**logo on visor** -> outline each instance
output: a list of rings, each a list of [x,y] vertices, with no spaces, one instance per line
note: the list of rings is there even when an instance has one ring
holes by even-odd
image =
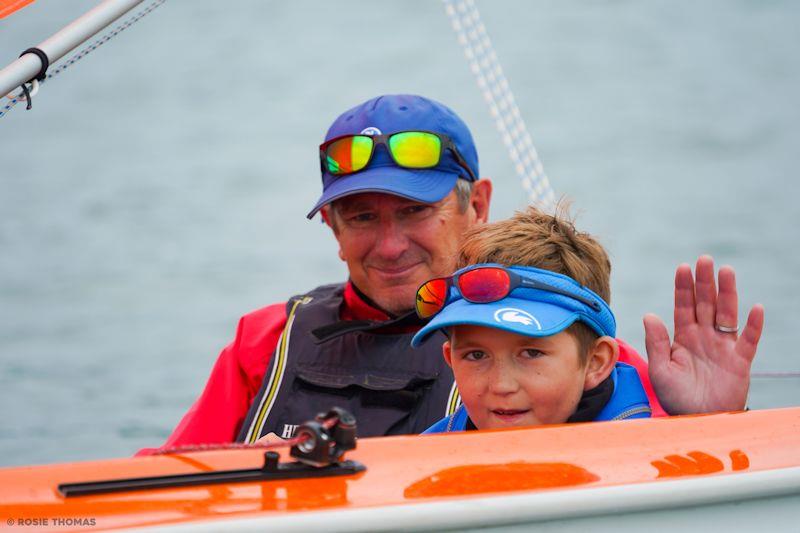
[[[381,130],[375,127],[367,127],[360,132],[361,135],[377,136],[382,134]]]
[[[542,327],[540,323],[534,316],[527,312],[516,308],[503,308],[498,310],[494,314],[494,319],[498,322],[517,323],[526,326],[535,325],[541,331]]]

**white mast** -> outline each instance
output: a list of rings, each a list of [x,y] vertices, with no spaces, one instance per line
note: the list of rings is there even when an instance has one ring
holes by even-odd
[[[47,55],[51,65],[104,28],[142,2],[144,0],[104,0],[92,9],[37,46],[41,50]],[[36,76],[39,72],[42,66],[40,58],[31,52],[16,60],[0,71],[0,95],[7,94]]]

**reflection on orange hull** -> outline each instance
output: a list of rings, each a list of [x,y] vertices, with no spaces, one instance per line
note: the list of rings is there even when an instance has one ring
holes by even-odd
[[[468,465],[446,469],[435,473],[409,486],[404,492],[405,498],[430,498],[495,493],[503,493],[562,487],[571,487],[599,481],[599,477],[580,467],[564,463],[534,463],[517,462],[504,464],[484,465]]]
[[[658,478],[671,477],[676,477],[711,474],[724,471],[726,467],[723,461],[716,457],[701,451],[692,451],[682,455],[668,455],[662,460],[657,460],[650,462],[658,471]],[[731,471],[739,471],[749,469],[749,458],[742,450],[733,450],[728,454],[731,461]]]
[[[226,484],[64,498],[55,489],[61,483],[257,467],[264,461],[262,450],[238,450],[199,452],[178,456],[158,456],[43,466],[0,469],[0,527],[7,527],[7,518],[95,518],[96,525],[86,530],[257,516],[284,516],[292,512],[356,509],[480,497],[489,494],[570,491],[653,482],[662,483],[674,478],[736,476],[740,472],[756,472],[800,466],[800,408],[700,416],[552,426],[526,429],[363,439],[347,457],[367,465],[366,473],[336,478]],[[25,530],[15,524],[12,531]]]

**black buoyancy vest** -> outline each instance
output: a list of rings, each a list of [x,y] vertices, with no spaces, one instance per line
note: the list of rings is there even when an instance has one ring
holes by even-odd
[[[439,332],[418,349],[411,348],[410,343],[413,333],[390,334],[352,328],[343,323],[342,333],[318,338],[320,328],[341,322],[339,312],[343,299],[343,284],[318,287],[306,295],[293,297],[287,303],[287,321],[260,389],[253,401],[238,436],[237,441],[251,443],[272,431],[283,438],[292,437],[298,425],[335,406],[345,408],[356,416],[359,437],[421,433],[436,421],[454,412],[460,402],[451,369],[445,363],[441,349],[445,337]]]

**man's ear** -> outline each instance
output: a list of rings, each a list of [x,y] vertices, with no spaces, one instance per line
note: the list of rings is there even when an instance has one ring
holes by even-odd
[[[446,340],[442,346],[442,351],[444,359],[447,365],[452,368],[451,355],[452,357],[451,348],[451,344],[450,340]]]
[[[596,387],[610,375],[612,370],[617,362],[619,355],[619,346],[615,339],[609,336],[603,336],[596,340],[587,357],[584,391],[587,391]]]
[[[322,207],[320,211],[323,220],[332,230],[338,241],[339,235],[338,229],[335,222],[333,218],[335,215],[332,210],[330,204],[329,204]],[[341,245],[337,253],[342,261],[347,261],[342,250]]]
[[[336,229],[332,221],[332,214],[330,210],[330,205],[325,205],[320,209],[320,213],[323,220],[336,234]]]
[[[488,221],[490,203],[492,192],[492,183],[487,177],[474,182],[470,199],[470,207],[474,210],[475,216],[474,222],[479,223],[484,223]]]

